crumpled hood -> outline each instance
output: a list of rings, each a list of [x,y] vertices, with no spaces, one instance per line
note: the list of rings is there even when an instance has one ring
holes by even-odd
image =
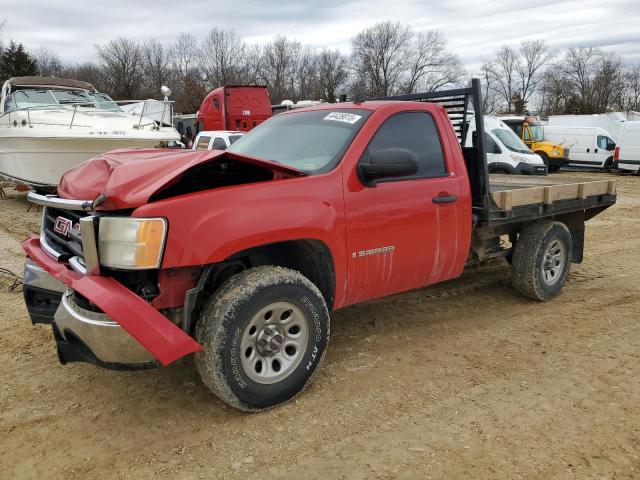
[[[103,193],[107,198],[99,205],[98,210],[113,210],[135,208],[147,203],[151,196],[176,182],[184,172],[197,165],[208,162],[220,161],[224,158],[266,167],[274,172],[280,172],[290,176],[298,176],[304,174],[294,168],[272,162],[228,152],[214,150],[204,151],[157,149],[120,149],[107,152],[82,163],[65,173],[56,192],[61,198],[81,200],[94,200]]]

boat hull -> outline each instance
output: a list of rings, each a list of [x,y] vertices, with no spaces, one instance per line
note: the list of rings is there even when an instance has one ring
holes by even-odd
[[[158,139],[111,138],[51,138],[17,137],[9,138],[0,138],[0,175],[16,182],[27,184],[32,186],[53,187],[57,186],[62,176],[66,171],[95,156],[110,150],[121,148],[154,148],[160,143]]]

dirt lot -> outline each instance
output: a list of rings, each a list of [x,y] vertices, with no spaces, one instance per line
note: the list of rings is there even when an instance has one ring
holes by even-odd
[[[522,298],[509,287],[507,265],[500,263],[446,284],[339,311],[333,315],[332,341],[323,367],[312,385],[296,401],[262,414],[242,414],[227,407],[204,389],[189,361],[149,372],[117,373],[82,364],[60,366],[48,326],[30,326],[20,293],[0,293],[0,468],[2,478],[195,478],[290,479],[519,478],[640,479],[640,177],[620,177],[618,205],[588,223],[584,264],[574,266],[562,295],[544,305]],[[24,195],[9,191],[11,199],[0,201],[0,266],[21,273],[22,257],[18,242],[38,226],[39,214],[27,211]],[[604,174],[579,174],[601,178]]]

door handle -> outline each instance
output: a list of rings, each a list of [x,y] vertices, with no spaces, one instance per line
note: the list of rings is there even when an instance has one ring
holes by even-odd
[[[452,203],[457,201],[457,196],[455,195],[450,195],[444,194],[446,195],[440,195],[432,198],[432,202],[436,204],[445,203]]]
[[[587,148],[586,151],[588,154],[590,152],[590,148]]]

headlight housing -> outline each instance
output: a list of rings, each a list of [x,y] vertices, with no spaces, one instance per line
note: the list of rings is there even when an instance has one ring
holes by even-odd
[[[518,162],[529,164],[536,163],[533,156],[531,157],[524,157],[512,154],[511,157],[513,161]]]
[[[104,217],[100,217],[99,230],[99,254],[100,264],[112,268],[134,270],[159,268],[166,238],[167,228],[167,221],[163,218]]]

